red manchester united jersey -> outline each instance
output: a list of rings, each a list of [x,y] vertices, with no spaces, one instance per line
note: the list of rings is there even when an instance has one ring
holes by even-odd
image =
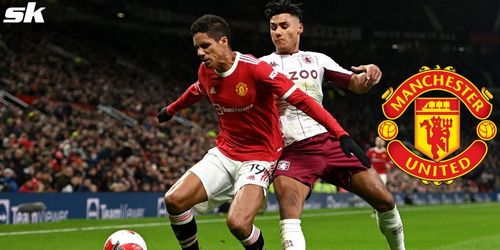
[[[385,148],[377,149],[379,148],[373,147],[368,149],[367,154],[367,155],[370,159],[375,170],[380,174],[386,174],[387,172],[387,167],[392,167],[392,162],[388,154],[387,153]]]
[[[219,117],[220,132],[216,140],[216,146],[227,156],[232,159],[241,161],[250,160],[257,160],[274,161],[279,158],[282,147],[282,135],[280,128],[278,112],[275,104],[274,95],[281,97],[294,86],[292,82],[288,81],[284,75],[278,75],[267,63],[259,61],[251,55],[244,55],[236,52],[235,62],[229,70],[221,73],[208,68],[202,63],[199,68],[198,75],[198,82],[190,86],[192,94],[199,97],[207,96],[212,103]],[[182,106],[199,101],[195,97],[192,101],[186,100]],[[174,113],[173,107],[169,105],[169,113]]]
[[[217,147],[227,156],[234,160],[242,161],[253,160],[274,161],[278,159],[283,145],[277,109],[275,102],[275,96],[284,99],[301,110],[327,128],[327,130],[339,138],[347,133],[327,111],[311,97],[296,87],[294,83],[284,75],[273,70],[267,63],[259,61],[251,55],[243,55],[237,52],[232,68],[225,72],[218,72],[208,68],[202,63],[198,71],[198,81],[192,85],[173,103],[167,107],[167,113],[172,115],[182,109],[190,106],[205,97],[209,98],[219,116],[220,133],[216,141]]]

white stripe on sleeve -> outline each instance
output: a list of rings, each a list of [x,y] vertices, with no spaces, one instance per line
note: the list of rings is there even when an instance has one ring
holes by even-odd
[[[286,100],[297,88],[297,86],[295,85],[291,87],[281,98],[284,100]]]

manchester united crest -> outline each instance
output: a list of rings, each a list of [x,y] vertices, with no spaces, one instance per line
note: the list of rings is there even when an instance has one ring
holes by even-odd
[[[422,67],[419,73],[410,77],[395,90],[391,88],[384,93],[382,97],[386,102],[381,106],[385,116],[388,120],[382,121],[378,128],[379,136],[384,139],[390,141],[387,146],[387,152],[397,167],[405,172],[419,179],[426,184],[432,183],[438,186],[442,183],[451,184],[455,179],[468,173],[478,166],[487,154],[488,148],[486,142],[496,136],[496,125],[488,119],[492,111],[492,106],[489,101],[494,97],[485,87],[479,91],[474,84],[464,77],[456,73],[454,67],[446,67],[443,71],[438,65],[436,68]],[[396,139],[398,132],[397,120],[412,103],[414,107],[414,149],[420,152],[413,152],[400,140]],[[456,152],[461,148],[460,141],[461,134],[460,119],[460,107],[462,103],[472,115],[480,120],[476,128],[477,139],[460,152]],[[446,92],[455,97],[421,97],[421,95],[430,91]],[[462,133],[471,133],[471,131],[462,131]]]
[[[245,96],[247,94],[248,90],[247,84],[243,83],[244,82],[239,82],[236,86],[236,93],[241,96]]]
[[[460,103],[458,98],[417,98],[414,103],[415,111],[414,133],[415,137],[415,148],[433,160],[437,162],[459,149],[460,145]]]

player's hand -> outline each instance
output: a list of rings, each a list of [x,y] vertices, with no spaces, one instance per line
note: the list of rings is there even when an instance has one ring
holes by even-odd
[[[158,121],[160,123],[161,123],[165,122],[169,120],[174,116],[169,115],[167,112],[167,107],[165,107],[161,109],[157,115]]]
[[[351,66],[352,71],[356,73],[361,73],[361,79],[360,79],[362,84],[367,87],[371,87],[379,83],[381,79],[382,75],[382,73],[380,69],[377,65],[371,64],[367,65],[362,65],[355,67],[356,66]]]
[[[354,155],[358,158],[361,163],[369,169],[371,164],[369,159],[367,156],[356,143],[350,136],[346,135],[342,135],[339,139],[340,141],[340,145],[342,149],[346,156],[351,157]]]

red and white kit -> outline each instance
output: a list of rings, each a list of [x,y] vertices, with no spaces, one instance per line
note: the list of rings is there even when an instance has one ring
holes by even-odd
[[[332,116],[327,113],[314,99],[298,89],[287,77],[275,70],[266,63],[258,60],[250,55],[244,55],[236,52],[236,58],[231,68],[225,72],[218,72],[208,68],[202,63],[198,71],[198,81],[190,86],[176,101],[167,107],[167,112],[172,115],[181,109],[186,108],[206,97],[210,100],[219,116],[220,132],[216,140],[216,148],[210,150],[204,158],[189,170],[199,176],[206,190],[209,198],[208,205],[203,208],[208,210],[229,199],[245,184],[254,184],[267,188],[269,177],[275,162],[281,154],[283,143],[283,136],[280,129],[279,116],[275,101],[276,97],[285,100],[326,126],[327,130],[337,136],[347,134]]]

